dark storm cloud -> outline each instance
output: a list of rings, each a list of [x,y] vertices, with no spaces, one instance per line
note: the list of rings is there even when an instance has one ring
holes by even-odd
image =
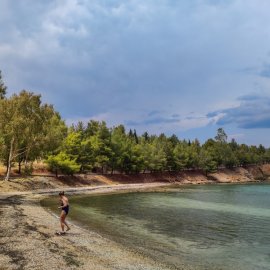
[[[173,123],[179,123],[180,121],[180,119],[178,118],[169,118],[157,117],[153,117],[155,118],[151,118],[140,121],[127,121],[126,124],[131,126],[148,125],[166,124]]]
[[[242,101],[239,106],[231,108],[210,113],[206,116],[209,118],[212,118],[220,115],[216,123],[221,126],[231,124],[236,124],[240,128],[247,129],[266,128],[270,128],[270,96],[264,96],[248,95],[238,98]]]
[[[269,77],[269,64],[260,69],[245,69],[245,67],[259,67],[263,61],[268,62],[270,22],[269,15],[270,4],[268,0],[261,0],[259,4],[252,0],[186,0],[182,1],[164,0],[49,0],[33,0],[18,1],[2,0],[0,6],[0,53],[0,66],[10,94],[25,89],[41,93],[44,100],[54,104],[64,118],[71,119],[89,118],[104,119],[109,123],[130,123],[146,125],[149,130],[159,125],[167,132],[174,132],[199,126],[208,128],[209,121],[204,118],[186,117],[193,110],[197,116],[203,115],[212,108],[216,111],[221,110],[238,97],[254,92],[254,83],[263,88],[265,79]],[[258,126],[267,126],[267,119],[261,118],[256,122]],[[242,110],[237,111],[225,112],[233,117]],[[238,126],[248,127],[248,121],[243,121]],[[223,122],[235,123],[229,116]],[[249,101],[241,100],[241,104]],[[254,72],[257,76],[254,82]]]

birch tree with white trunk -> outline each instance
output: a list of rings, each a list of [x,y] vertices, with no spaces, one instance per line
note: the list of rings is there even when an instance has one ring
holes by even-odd
[[[18,94],[14,94],[9,98],[0,100],[0,135],[2,144],[2,148],[6,154],[4,157],[7,164],[7,171],[5,180],[9,180],[11,171],[12,164],[18,157],[23,155],[26,162],[31,156],[31,159],[38,157],[44,149],[48,150],[48,146],[57,147],[57,143],[64,135],[65,125],[58,113],[56,113],[51,105],[41,103],[41,96],[24,90]],[[61,127],[59,132],[51,133],[56,130],[59,125]]]

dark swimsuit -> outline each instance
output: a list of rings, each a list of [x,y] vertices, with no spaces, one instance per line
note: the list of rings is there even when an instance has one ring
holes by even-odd
[[[63,212],[64,210],[67,216],[68,215],[69,209],[69,205],[68,205],[64,207],[62,207]]]
[[[63,203],[61,203],[62,209],[64,212],[65,210],[65,214],[68,215],[69,209],[69,205],[68,205],[64,207],[63,208]]]

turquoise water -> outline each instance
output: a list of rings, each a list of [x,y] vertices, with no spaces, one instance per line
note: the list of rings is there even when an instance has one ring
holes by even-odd
[[[94,196],[77,196],[70,197],[71,210],[70,218],[87,228],[94,230],[137,251],[147,255],[165,263],[174,269],[181,269],[187,266],[192,269],[270,269],[270,185],[266,184],[236,185],[227,185],[208,185],[176,188],[172,188],[163,192],[115,194]],[[43,202],[44,205],[57,212],[57,197]]]

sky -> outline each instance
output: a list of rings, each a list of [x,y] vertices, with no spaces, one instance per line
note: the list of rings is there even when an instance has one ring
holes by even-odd
[[[234,138],[240,143],[270,146],[270,0],[45,0],[0,0],[0,67],[9,95],[25,89],[42,95],[42,101],[52,104],[65,120],[68,125],[77,121],[104,120],[110,127],[121,124],[125,125],[127,129],[136,129],[138,135],[146,131],[151,134],[164,133],[169,136],[175,134],[182,139],[198,139],[202,142],[215,136],[218,128],[222,127],[230,139]]]

